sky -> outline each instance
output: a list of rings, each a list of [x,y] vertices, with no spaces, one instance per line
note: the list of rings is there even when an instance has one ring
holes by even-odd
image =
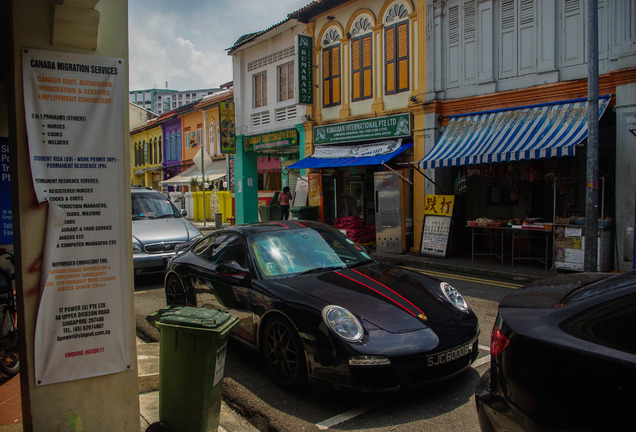
[[[309,4],[312,0],[187,0],[183,1],[167,0],[129,0],[129,46],[130,90],[139,90],[153,88],[165,88],[167,81],[168,88],[179,91],[210,88],[216,88],[232,80],[232,57],[226,52],[242,35],[264,30],[286,19],[287,15]]]

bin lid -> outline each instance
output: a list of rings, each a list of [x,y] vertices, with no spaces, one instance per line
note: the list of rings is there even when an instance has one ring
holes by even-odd
[[[157,327],[157,323],[164,324],[179,325],[177,326],[210,329],[220,327],[233,318],[231,314],[224,310],[193,307],[189,306],[173,305],[159,310],[152,314],[147,316],[146,319],[151,325]]]

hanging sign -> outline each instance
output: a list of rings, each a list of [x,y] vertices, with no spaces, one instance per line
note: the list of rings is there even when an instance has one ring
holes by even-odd
[[[235,118],[234,102],[219,102],[220,122],[220,130],[221,152],[227,154],[236,154]]]
[[[129,176],[126,161],[128,133],[125,129],[126,66],[122,59],[31,49],[24,49],[22,58],[25,116],[33,184],[38,202],[48,202],[48,213],[42,262],[39,303],[35,331],[34,364],[36,386],[126,371],[132,368],[129,269],[129,235],[126,229],[130,222],[130,214],[126,214]]]
[[[297,104],[302,105],[313,105],[313,55],[312,38],[304,35],[297,35],[296,43],[297,51],[297,61],[298,81],[297,88]]]
[[[385,139],[392,138],[407,137],[411,135],[411,129],[410,114],[399,114],[397,115],[354,121],[314,127],[314,144],[319,145],[371,140]]]

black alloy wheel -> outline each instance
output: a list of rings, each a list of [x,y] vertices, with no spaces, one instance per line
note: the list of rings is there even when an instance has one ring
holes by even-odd
[[[263,333],[263,337],[262,350],[268,369],[274,380],[280,387],[290,390],[297,390],[303,388],[307,381],[307,373],[305,357],[303,346],[299,336],[294,327],[287,319],[277,316],[267,321]]]
[[[186,292],[180,279],[175,275],[170,275],[166,281],[165,285],[165,289],[166,301],[167,305],[188,305],[188,297]]]

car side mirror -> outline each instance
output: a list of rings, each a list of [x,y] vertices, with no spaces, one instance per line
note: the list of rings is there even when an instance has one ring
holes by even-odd
[[[186,217],[187,215],[187,211],[185,209],[181,209],[181,211],[180,212],[183,217]]]
[[[369,255],[371,255],[371,249],[367,246],[366,245],[356,244],[357,248],[358,248],[362,251],[368,254]]]
[[[215,272],[220,275],[230,276],[235,277],[246,277],[249,272],[247,269],[241,267],[237,262],[233,260],[228,260],[230,261],[225,261],[217,265],[215,269]]]

